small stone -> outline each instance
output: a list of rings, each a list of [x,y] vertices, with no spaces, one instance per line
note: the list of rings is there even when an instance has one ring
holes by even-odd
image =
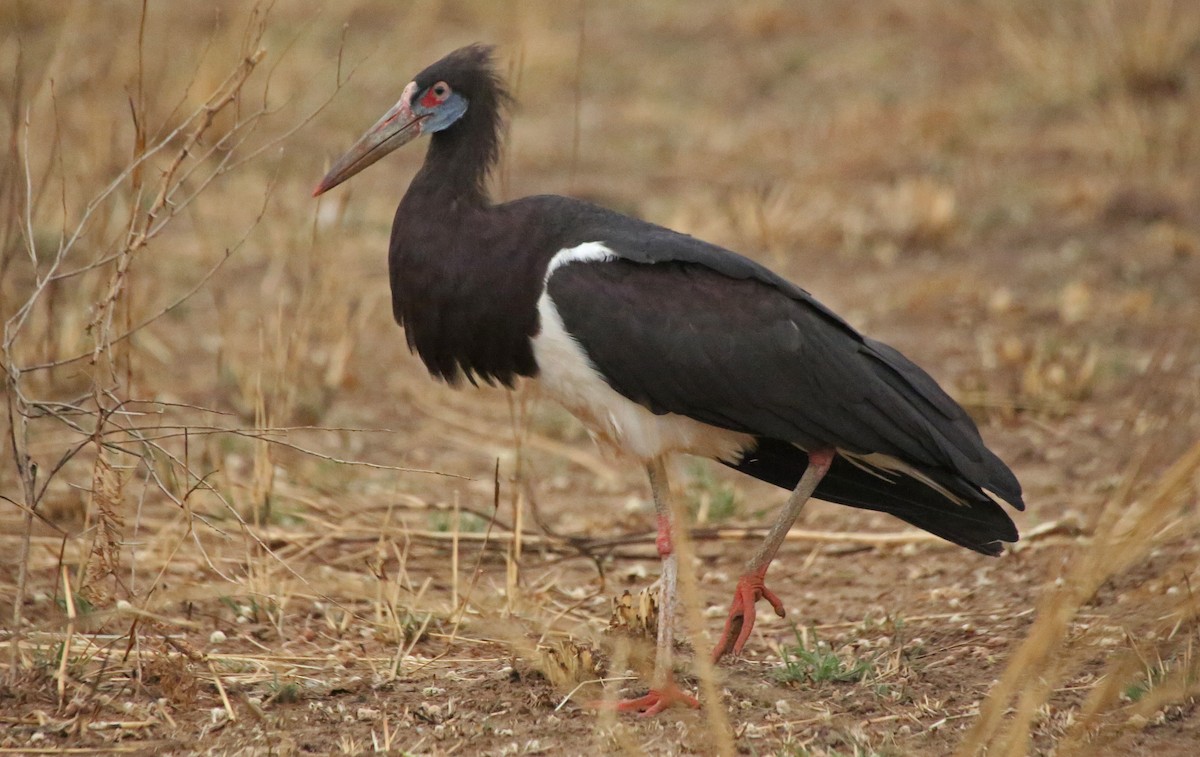
[[[377,709],[368,707],[359,707],[356,712],[356,718],[360,721],[371,721],[380,719],[381,715],[381,711]]]
[[[493,674],[493,678],[499,680],[511,680],[515,670],[510,665],[503,665],[497,672]]]
[[[636,563],[631,565],[621,574],[625,581],[632,581],[645,579],[647,575],[647,570],[644,564],[640,563]]]
[[[219,629],[214,631],[210,634],[209,641],[213,644],[218,644],[226,641],[227,637],[225,633]]]
[[[631,497],[626,500],[623,507],[625,512],[631,514],[638,513],[649,509],[647,506],[645,501],[637,497]]]
[[[424,703],[420,703],[416,710],[416,714],[423,720],[432,724],[437,724],[442,722],[445,718],[445,714],[441,706],[434,704]]]

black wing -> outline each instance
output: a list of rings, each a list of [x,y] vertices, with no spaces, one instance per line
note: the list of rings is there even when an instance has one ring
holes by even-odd
[[[809,449],[832,446],[859,455],[880,453],[903,461],[934,482],[987,512],[999,539],[1016,536],[1010,520],[980,489],[987,489],[1019,509],[1023,508],[1019,483],[1004,463],[985,447],[973,421],[929,376],[894,349],[861,335],[801,289],[741,256],[647,224],[633,238],[604,241],[621,257],[612,261],[568,264],[556,270],[546,285],[567,329],[616,391],[658,413],[678,413],[710,424]],[[817,495],[867,508],[863,497],[829,496],[828,485]],[[940,511],[962,506],[926,487]],[[907,481],[905,500],[911,500],[912,480]],[[841,465],[842,479],[853,476],[852,471]],[[862,471],[862,476],[878,480],[877,474]],[[757,475],[752,464],[745,471]]]

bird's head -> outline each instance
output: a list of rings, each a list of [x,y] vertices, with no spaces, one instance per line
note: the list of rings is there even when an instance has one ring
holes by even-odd
[[[312,193],[317,196],[345,181],[391,152],[421,135],[445,131],[462,120],[474,102],[480,108],[494,114],[500,102],[507,97],[494,71],[491,59],[491,48],[483,45],[473,45],[455,51],[423,70],[404,89],[398,102],[390,109],[348,150],[337,160]]]

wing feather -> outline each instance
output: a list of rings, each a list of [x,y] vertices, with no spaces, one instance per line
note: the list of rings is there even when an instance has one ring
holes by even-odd
[[[985,447],[973,421],[931,378],[892,347],[864,338],[802,290],[731,253],[717,254],[709,244],[693,252],[674,234],[671,249],[631,254],[623,246],[615,249],[619,257],[603,262],[577,262],[555,269],[546,287],[567,328],[614,390],[658,413],[677,413],[721,427],[789,442],[806,449],[832,446],[865,455],[880,453],[960,482],[974,496],[983,487],[1021,508],[1020,486],[1008,468]]]

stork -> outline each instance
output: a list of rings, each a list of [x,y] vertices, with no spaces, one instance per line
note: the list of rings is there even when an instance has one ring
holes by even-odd
[[[496,204],[490,201],[486,181],[500,154],[503,111],[510,100],[487,45],[473,45],[455,51],[423,70],[404,88],[399,100],[332,167],[313,192],[323,194],[419,135],[430,135],[427,155],[395,211],[388,260],[394,317],[403,328],[409,345],[434,377],[456,386],[464,381],[511,386],[524,376],[580,419],[594,439],[645,466],[655,505],[662,573],[655,671],[648,695],[620,702],[619,708],[652,715],[674,705],[699,706],[674,680],[671,662],[677,569],[667,459],[681,453],[711,458],[792,493],[739,579],[713,660],[741,652],[755,623],[755,603],[764,598],[782,618],[783,602],[765,586],[765,572],[809,497],[886,513],[976,552],[995,556],[1019,534],[1001,502],[1023,510],[1021,487],[1013,473],[984,443],[975,424],[928,374],[890,346],[864,336],[803,289],[746,257],[704,241],[573,198],[543,195]]]

